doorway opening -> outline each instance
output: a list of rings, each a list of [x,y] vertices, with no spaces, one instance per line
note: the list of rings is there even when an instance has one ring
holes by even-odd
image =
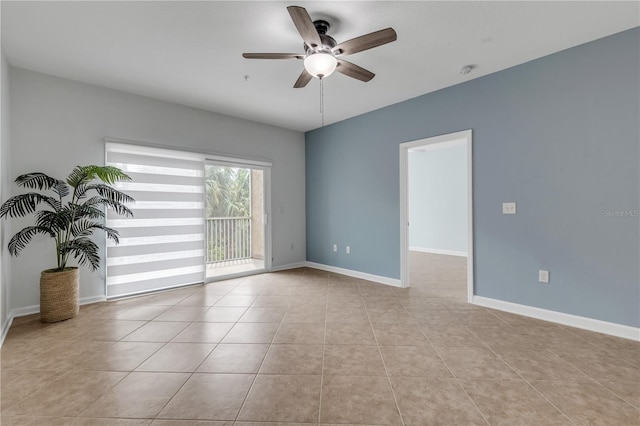
[[[425,285],[425,294],[437,297],[459,297],[471,302],[474,293],[473,278],[472,139],[472,130],[458,132],[400,144],[400,190],[401,198],[400,213],[401,245],[401,286],[406,288],[414,284]],[[455,176],[450,174],[454,166],[448,166],[447,161],[457,161],[458,172]],[[432,189],[419,186],[427,181]],[[422,172],[431,173],[431,177],[423,176]],[[454,195],[454,179],[457,183]]]
[[[206,281],[266,271],[267,267],[265,262],[267,258],[265,193],[266,169],[238,165],[219,163],[206,163],[205,168],[205,242]]]

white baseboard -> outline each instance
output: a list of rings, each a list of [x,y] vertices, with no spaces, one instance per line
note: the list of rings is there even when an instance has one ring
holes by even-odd
[[[12,324],[14,318],[12,313],[10,313],[6,319],[5,323],[2,329],[0,337],[0,348],[4,342],[10,328]]]
[[[636,341],[640,341],[640,328],[613,323],[585,317],[523,305],[505,301],[478,296],[473,296],[472,303],[481,306],[521,315],[551,322],[587,330],[611,335]]]
[[[394,279],[387,277],[370,274],[358,271],[351,270],[318,263],[306,261],[306,266],[313,268],[361,279],[371,281],[396,287],[401,287],[401,283],[399,279]]]
[[[428,248],[412,246],[408,248],[411,251],[423,252],[428,253],[448,255],[466,257],[469,255],[466,251],[457,251],[440,249]]]
[[[276,266],[272,266],[271,271],[271,272],[275,272],[280,271],[292,269],[307,267],[307,262],[303,261],[302,262],[298,262],[289,264]]]
[[[12,318],[14,318],[40,313],[40,305],[33,305],[25,307],[13,309],[11,313]],[[106,296],[92,296],[92,297],[79,298],[79,302],[80,306],[89,304],[102,302],[106,301]]]

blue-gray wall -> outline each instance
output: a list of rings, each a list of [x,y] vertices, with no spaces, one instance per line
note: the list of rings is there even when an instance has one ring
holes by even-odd
[[[306,133],[307,260],[398,279],[400,266],[399,231],[399,143],[472,128],[473,140],[475,294],[487,297],[633,326],[640,326],[639,218],[618,213],[639,208],[640,112],[640,28],[636,28],[508,69]],[[501,215],[501,202],[517,201],[518,215]],[[331,252],[333,242],[352,245],[352,255]],[[546,286],[537,282],[537,270],[549,269],[552,282]]]
[[[466,145],[456,145],[443,148],[437,148],[424,151],[409,151],[408,156],[408,182],[409,246],[416,249],[467,253],[468,233],[467,149]]]

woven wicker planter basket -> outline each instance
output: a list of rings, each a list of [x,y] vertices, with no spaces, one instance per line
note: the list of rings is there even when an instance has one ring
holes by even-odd
[[[66,268],[62,271],[50,270],[46,270],[41,273],[40,284],[40,311],[41,321],[46,323],[62,321],[77,316],[79,309],[79,269],[76,267],[72,268]]]

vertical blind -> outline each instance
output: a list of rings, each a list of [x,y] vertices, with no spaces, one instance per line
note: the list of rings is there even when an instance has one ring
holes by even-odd
[[[120,241],[118,245],[108,239],[106,261],[106,298],[111,298],[203,282],[205,269],[204,250],[205,235],[204,206],[204,155],[193,153],[125,144],[106,142],[106,164],[120,168],[133,179],[129,182],[119,182],[114,186],[133,197],[137,201],[129,206],[135,215],[132,219],[119,216],[111,211],[107,211],[107,226],[115,228],[120,234]]]

